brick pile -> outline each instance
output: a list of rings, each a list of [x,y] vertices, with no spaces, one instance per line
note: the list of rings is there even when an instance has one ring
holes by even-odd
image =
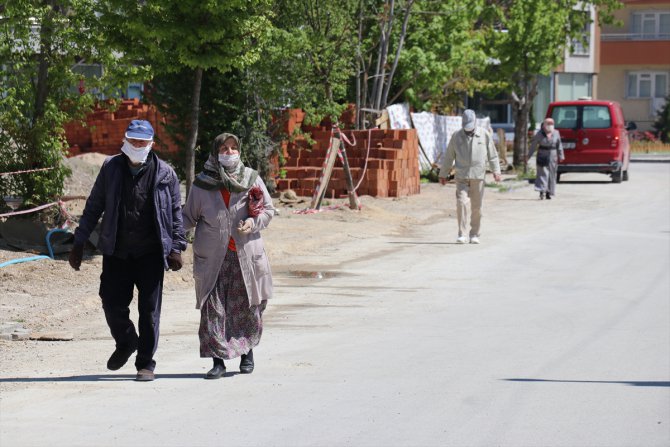
[[[95,110],[86,117],[85,125],[78,122],[69,123],[65,125],[66,138],[69,145],[69,155],[72,156],[87,152],[94,152],[112,155],[119,153],[127,125],[134,119],[148,120],[152,125],[156,133],[154,147],[161,152],[175,153],[179,150],[178,146],[173,142],[164,129],[165,119],[156,109],[145,104],[141,104],[138,99],[123,101],[115,112],[102,109]]]
[[[376,129],[371,131],[342,131],[352,141],[356,140],[354,146],[345,145],[348,160],[353,180],[354,186],[364,177],[357,191],[357,195],[368,195],[378,197],[401,197],[420,193],[419,156],[418,139],[416,129],[402,130],[384,130]],[[302,127],[304,131],[309,131],[314,144],[310,144],[303,138],[299,138],[292,142],[284,145],[285,165],[281,167],[286,173],[285,177],[277,181],[277,190],[293,189],[299,196],[311,196],[317,185],[331,137],[331,131],[325,127],[311,128]],[[347,191],[345,176],[341,161],[337,159],[324,198],[337,198],[346,197]],[[370,149],[367,161],[367,168],[364,173],[368,143],[370,138]]]

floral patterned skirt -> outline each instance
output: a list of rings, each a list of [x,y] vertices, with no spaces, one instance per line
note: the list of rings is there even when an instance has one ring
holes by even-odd
[[[216,285],[202,306],[199,332],[200,344],[200,356],[225,359],[232,359],[247,353],[259,343],[263,330],[262,315],[268,301],[262,301],[260,305],[249,307],[249,302],[238,257],[236,251],[228,250],[223,263]]]

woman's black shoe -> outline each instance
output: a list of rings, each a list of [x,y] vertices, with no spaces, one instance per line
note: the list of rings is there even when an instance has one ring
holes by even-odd
[[[547,192],[546,194],[546,198],[547,200],[551,200],[551,196],[550,193]]]
[[[254,365],[253,352],[251,349],[248,354],[241,356],[240,369],[240,373],[247,374],[252,373],[254,369]]]
[[[223,360],[215,358],[214,361],[214,367],[209,371],[205,374],[205,379],[219,379],[225,374],[226,370]]]

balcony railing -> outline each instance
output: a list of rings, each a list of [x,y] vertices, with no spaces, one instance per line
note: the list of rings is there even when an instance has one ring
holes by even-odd
[[[656,33],[652,34],[648,33],[610,33],[606,34],[601,34],[601,41],[639,41],[662,40],[670,40],[670,33]]]

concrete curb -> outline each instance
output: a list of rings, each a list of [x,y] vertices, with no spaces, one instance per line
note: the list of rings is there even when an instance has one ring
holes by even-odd
[[[666,157],[668,158],[647,158],[649,159],[641,158],[632,158],[631,157],[630,162],[635,163],[670,163],[670,157]]]

